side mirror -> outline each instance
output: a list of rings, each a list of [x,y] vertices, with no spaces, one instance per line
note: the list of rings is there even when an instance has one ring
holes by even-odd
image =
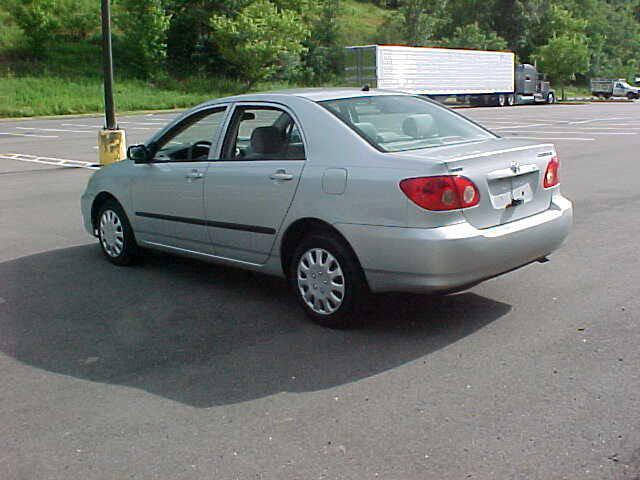
[[[149,150],[144,144],[139,144],[130,146],[127,151],[127,157],[132,160],[137,164],[142,164],[151,162],[151,154]]]

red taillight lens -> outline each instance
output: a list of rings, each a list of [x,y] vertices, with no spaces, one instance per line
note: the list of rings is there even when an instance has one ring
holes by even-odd
[[[424,177],[405,179],[400,182],[400,187],[404,194],[414,203],[423,208],[430,210],[439,211],[452,210],[471,207],[477,205],[480,199],[480,195],[478,190],[474,183],[466,177],[458,176],[435,176],[433,177]]]
[[[547,188],[553,187],[559,184],[559,160],[557,156],[554,156],[550,161],[547,166],[543,182],[544,187]]]

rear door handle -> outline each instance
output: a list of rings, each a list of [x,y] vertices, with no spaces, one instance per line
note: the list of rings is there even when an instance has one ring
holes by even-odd
[[[190,173],[185,176],[185,178],[189,180],[200,179],[204,177],[204,174],[200,172],[196,169],[193,169]]]
[[[278,170],[270,175],[270,179],[280,181],[289,181],[293,179],[293,175],[285,172],[285,170],[281,169],[282,170]]]

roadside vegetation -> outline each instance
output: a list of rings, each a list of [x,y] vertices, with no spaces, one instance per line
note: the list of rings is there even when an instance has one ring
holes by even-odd
[[[589,78],[599,76],[633,79],[640,71],[640,0],[401,0],[114,0],[112,6],[117,109],[124,110],[176,108],[196,104],[203,99],[251,90],[262,90],[289,86],[339,84],[343,66],[343,46],[357,44],[382,43],[488,49],[509,49],[515,51],[520,62],[537,63],[559,90],[584,91]],[[102,110],[99,1],[93,0],[4,0],[0,6],[0,117],[92,112]]]

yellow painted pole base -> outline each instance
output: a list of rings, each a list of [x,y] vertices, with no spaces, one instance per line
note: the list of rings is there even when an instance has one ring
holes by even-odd
[[[98,143],[99,151],[99,163],[102,165],[106,165],[126,159],[126,139],[124,130],[100,130],[99,133]]]

